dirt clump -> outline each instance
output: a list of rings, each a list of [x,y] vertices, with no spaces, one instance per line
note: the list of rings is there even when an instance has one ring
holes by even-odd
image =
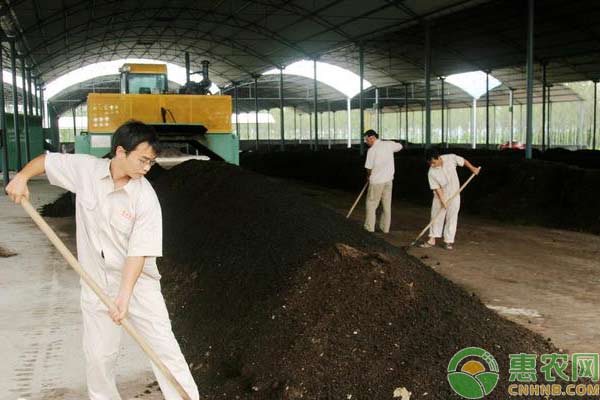
[[[5,258],[16,256],[18,253],[15,252],[6,248],[5,247],[0,245],[0,257]]]

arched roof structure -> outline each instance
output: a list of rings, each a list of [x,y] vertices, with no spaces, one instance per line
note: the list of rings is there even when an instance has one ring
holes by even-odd
[[[526,46],[526,2],[519,0],[332,0],[310,2],[295,0],[261,0],[257,1],[223,0],[192,1],[188,0],[65,0],[58,2],[35,0],[1,0],[0,5],[0,26],[6,35],[15,38],[19,52],[41,83],[48,82],[70,71],[95,62],[131,57],[155,59],[184,66],[184,52],[190,52],[192,70],[199,70],[201,60],[209,59],[211,79],[226,91],[234,83],[244,85],[252,82],[255,75],[284,66],[301,59],[318,59],[358,73],[358,48],[364,49],[365,79],[380,88],[400,88],[406,85],[421,87],[423,81],[425,26],[429,26],[432,54],[431,77],[476,70],[490,71],[504,83],[503,90],[511,90],[518,97],[523,83]],[[600,35],[596,22],[600,16],[596,1],[565,2],[560,0],[546,0],[535,2],[534,61],[538,67],[535,74],[536,83],[541,83],[541,64],[546,65],[548,83],[555,84],[562,82],[600,79]],[[8,65],[8,47],[4,37],[4,66]]]

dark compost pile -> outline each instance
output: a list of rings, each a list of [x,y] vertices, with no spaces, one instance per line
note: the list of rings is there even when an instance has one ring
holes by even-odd
[[[439,399],[458,398],[451,390],[446,379],[447,362],[457,350],[469,346],[482,346],[495,356],[504,374],[508,372],[508,353],[526,352],[541,354],[552,348],[546,340],[496,315],[477,299],[399,249],[389,246],[333,212],[296,193],[284,183],[225,164],[191,161],[165,172],[154,182],[163,208],[165,256],[159,265],[163,278],[163,289],[173,320],[173,326],[203,394],[209,398],[288,399],[390,399],[396,388],[405,387],[416,397]],[[507,379],[505,374],[490,398],[505,398]]]
[[[510,353],[547,353],[555,350],[548,340],[498,316],[478,299],[399,249],[389,245],[306,196],[296,192],[284,182],[223,163],[190,161],[168,170],[160,170],[151,177],[162,206],[164,229],[164,257],[159,261],[164,295],[170,311],[174,331],[205,399],[391,399],[396,388],[406,388],[415,398],[458,399],[447,382],[446,368],[453,354],[464,347],[479,346],[494,354],[500,368],[500,383],[488,399],[506,399]]]

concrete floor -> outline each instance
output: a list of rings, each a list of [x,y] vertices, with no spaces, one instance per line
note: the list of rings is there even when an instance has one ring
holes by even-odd
[[[507,225],[493,221],[461,215],[455,250],[409,248],[409,252],[442,274],[480,297],[484,303],[501,314],[553,340],[558,347],[570,352],[591,352],[600,347],[600,315],[596,311],[597,302],[596,286],[600,281],[600,236],[534,227]],[[85,389],[84,362],[81,347],[81,321],[78,299],[79,286],[77,277],[21,208],[10,203],[5,196],[0,196],[0,246],[18,253],[15,257],[0,258],[0,352],[4,359],[0,366],[0,400],[31,399],[73,400],[86,398]],[[153,400],[163,398],[156,390],[146,394],[147,386],[154,380],[145,356],[125,334],[118,369],[118,381],[124,399],[137,397]],[[429,212],[427,208],[394,202],[392,232],[381,237],[398,246],[406,246],[427,223]],[[353,194],[301,184],[297,186],[304,194],[345,215],[354,200]],[[62,191],[50,186],[42,179],[35,179],[30,186],[34,207],[55,199]],[[70,248],[74,249],[73,218],[47,219]],[[364,207],[362,202],[352,217],[353,223],[362,224]]]
[[[79,304],[79,278],[23,210],[9,201],[6,196],[0,196],[0,246],[17,253],[14,257],[0,259],[0,353],[4,359],[0,366],[0,400],[31,399],[80,400],[86,398],[85,374],[81,340],[81,318]],[[118,382],[124,400],[142,394],[142,399],[158,399],[163,397],[156,391],[146,395],[147,385],[154,381],[149,363],[143,353],[125,334],[118,366]],[[36,179],[30,184],[31,202],[35,207],[48,203],[64,192],[47,184],[44,179]],[[48,222],[73,252],[75,247],[73,218],[48,218]]]
[[[597,290],[600,279],[600,236],[541,227],[504,224],[498,221],[460,214],[455,249],[448,251],[440,247],[425,249],[410,246],[407,251],[444,276],[478,296],[482,302],[502,315],[552,340],[556,346],[567,352],[595,352],[600,346],[600,317]],[[395,246],[407,247],[429,222],[429,208],[417,207],[412,204],[395,201],[393,205],[391,230],[390,234],[374,233]],[[304,184],[297,184],[302,192],[345,216],[358,195]],[[364,218],[364,198],[351,217],[354,222],[362,225]]]

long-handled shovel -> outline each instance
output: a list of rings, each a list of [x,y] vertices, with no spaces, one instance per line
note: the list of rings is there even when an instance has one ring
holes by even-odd
[[[410,245],[414,246],[423,235],[431,226],[436,220],[445,210],[443,207],[431,220],[429,223],[420,233]],[[459,190],[452,195],[446,202],[447,204],[462,192],[463,190],[477,174],[473,173],[465,182],[459,189]],[[481,167],[478,168],[481,170]]]
[[[348,213],[346,217],[347,218],[349,218],[353,211],[363,195],[369,184],[369,182],[367,181],[355,201]]]
[[[110,309],[115,309],[114,302],[102,290],[96,283],[83,269],[77,260],[51,228],[26,199],[21,199],[21,204],[25,210],[38,226],[46,235],[69,264],[75,270],[106,306]],[[192,400],[184,389],[175,378],[166,366],[146,341],[130,323],[126,318],[120,322],[123,327],[167,378],[180,395],[185,400]]]

